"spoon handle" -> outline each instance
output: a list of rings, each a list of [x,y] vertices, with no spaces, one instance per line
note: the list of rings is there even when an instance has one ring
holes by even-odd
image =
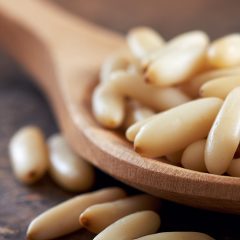
[[[46,1],[34,0],[9,0],[0,0],[0,46],[23,66],[27,72],[29,72],[40,85],[45,84],[47,78],[52,78],[52,76],[45,77],[50,74],[50,69],[58,64],[58,60],[64,58],[72,59],[69,56],[69,52],[73,53],[75,47],[79,48],[86,49],[90,39],[94,39],[98,35],[103,35],[106,31],[73,15],[66,12],[65,10]]]

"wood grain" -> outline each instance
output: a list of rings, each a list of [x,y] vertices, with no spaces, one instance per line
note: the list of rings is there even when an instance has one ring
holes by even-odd
[[[1,177],[0,186],[1,197],[0,202],[0,237],[2,232],[3,239],[24,239],[24,231],[31,218],[35,216],[40,212],[58,202],[71,196],[71,195],[60,190],[46,177],[42,182],[30,189],[20,185],[13,179],[9,166],[6,147],[9,138],[16,129],[21,126],[28,123],[35,123],[44,128],[45,132],[49,134],[56,129],[46,104],[42,97],[31,84],[24,81],[29,78],[17,69],[13,62],[8,61],[6,57],[2,57],[1,66],[1,71],[0,94],[1,98],[0,105],[1,118],[0,119],[1,133],[0,148],[1,160],[0,164],[1,169],[0,176]],[[207,212],[179,206],[171,203],[166,203],[162,213],[164,222],[162,230],[200,230],[211,233],[218,239],[238,239],[240,235],[239,231],[234,224],[239,220],[239,216],[234,216]],[[65,239],[91,239],[91,235],[80,233],[71,237]],[[182,218],[183,214],[186,217]]]

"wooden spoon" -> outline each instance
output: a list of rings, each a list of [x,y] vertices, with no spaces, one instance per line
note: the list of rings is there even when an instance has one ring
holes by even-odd
[[[135,153],[131,145],[125,140],[112,131],[101,128],[94,119],[91,112],[91,93],[97,82],[99,69],[102,62],[110,53],[124,44],[124,40],[122,36],[93,25],[66,13],[61,9],[45,1],[21,0],[0,0],[0,42],[3,48],[15,58],[33,77],[46,94],[56,114],[60,127],[71,145],[78,153],[96,166],[119,180],[139,189],[154,195],[180,203],[196,207],[234,213],[240,213],[240,179],[227,176],[219,176],[187,170],[176,166],[171,165],[166,162],[142,157]]]

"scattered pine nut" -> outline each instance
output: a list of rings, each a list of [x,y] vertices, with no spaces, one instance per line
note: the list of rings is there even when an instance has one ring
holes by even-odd
[[[142,212],[137,212],[129,215],[120,219],[106,228],[95,237],[94,240],[108,240],[112,239],[117,240],[128,240],[140,237],[149,234],[155,233],[158,229],[160,225],[160,219],[159,215],[152,211],[140,211]]]
[[[28,228],[27,233],[27,240],[43,240],[56,238],[67,234],[75,231],[82,228],[78,220],[80,215],[85,209],[94,204],[99,203],[116,200],[125,197],[125,193],[122,189],[118,188],[108,188],[100,190],[91,193],[85,194],[75,197],[60,204],[48,210],[40,215],[31,222]]]
[[[135,239],[136,240],[213,240],[215,239],[206,234],[197,232],[161,232],[163,233],[159,233],[150,235]]]
[[[98,233],[102,231],[111,224],[123,217],[138,211],[149,210],[153,210],[157,211],[160,207],[160,200],[156,198],[145,194],[141,194],[143,195],[139,195],[122,199],[116,201],[105,203],[93,205],[88,208],[81,214],[80,218],[80,222],[85,228],[94,233]]]
[[[55,134],[48,139],[49,152],[50,156],[49,155],[50,169],[49,168],[50,174],[57,184],[58,183],[61,187],[70,191],[84,191],[88,190],[93,186],[94,180],[94,170],[92,166],[86,161],[76,154],[75,154],[61,134]]]
[[[30,126],[28,127],[24,127],[17,131],[11,139],[9,146],[9,150],[11,162],[12,167],[15,175],[18,180],[26,184],[31,184],[35,182],[41,178],[46,172],[48,167],[48,152],[43,133],[38,127]]]

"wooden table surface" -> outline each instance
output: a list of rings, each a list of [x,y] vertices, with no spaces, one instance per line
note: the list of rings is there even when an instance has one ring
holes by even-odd
[[[17,64],[2,52],[0,52],[0,167],[0,240],[5,239],[11,240],[24,239],[27,226],[33,218],[46,209],[74,195],[73,194],[65,192],[55,185],[48,176],[32,187],[23,186],[15,180],[10,168],[7,148],[9,139],[19,127],[29,124],[35,124],[43,128],[47,136],[57,131],[57,124],[46,101],[37,88],[30,82],[30,78],[19,68]],[[239,1],[213,0],[184,0],[180,1],[172,0],[165,1],[153,0],[134,0],[130,1],[104,0],[99,1],[95,0],[88,1],[80,0],[55,0],[67,9],[101,25],[123,32],[136,25],[149,25],[159,30],[167,39],[181,32],[194,29],[204,29],[214,38],[227,33],[239,31],[240,27]],[[182,206],[168,202],[164,202],[161,212],[162,222],[161,231],[192,230],[208,233],[217,239],[240,239],[239,216],[210,212]],[[105,186],[122,184],[98,171],[96,189]],[[83,230],[75,234],[62,238],[71,240],[76,239],[88,240],[92,239],[93,235]]]

